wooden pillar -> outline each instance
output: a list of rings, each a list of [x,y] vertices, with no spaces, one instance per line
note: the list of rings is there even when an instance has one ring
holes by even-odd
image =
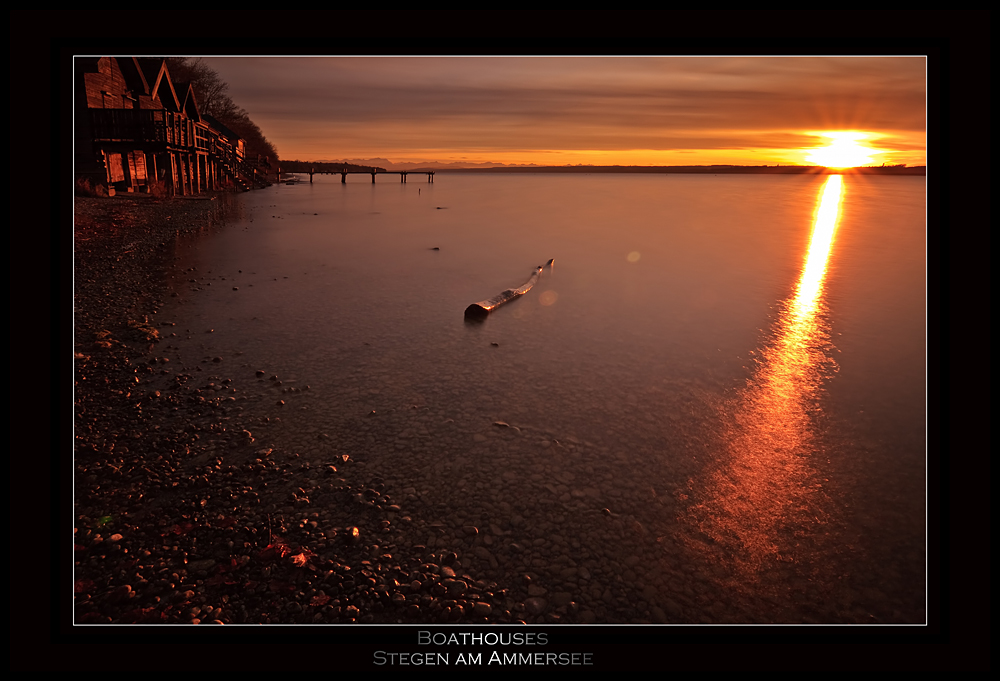
[[[373,185],[375,182],[375,175],[376,175],[375,171],[373,171],[371,172],[372,180]]]
[[[313,175],[315,171],[311,168],[309,172],[310,179],[310,183],[313,183]]]
[[[126,191],[130,192],[134,191],[134,152],[122,152],[121,156],[124,181],[126,185]]]

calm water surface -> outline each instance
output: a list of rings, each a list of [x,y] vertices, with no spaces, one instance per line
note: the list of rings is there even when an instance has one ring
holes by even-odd
[[[347,452],[405,496],[430,546],[456,522],[493,526],[498,575],[534,571],[552,594],[566,593],[608,620],[623,601],[675,621],[923,622],[925,582],[925,178],[853,176],[439,175],[434,184],[317,177],[313,184],[282,185],[238,197],[238,217],[225,229],[177,249],[176,302],[160,313],[185,330],[172,349],[188,359],[223,355],[231,378],[251,382],[257,367],[278,375],[286,386],[310,387],[288,399],[273,437],[311,458]],[[521,284],[549,257],[556,261],[532,290],[476,325],[463,321],[465,306]],[[316,435],[332,436],[317,450]]]

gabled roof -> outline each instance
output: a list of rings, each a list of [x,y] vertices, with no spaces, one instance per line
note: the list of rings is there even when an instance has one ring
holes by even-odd
[[[149,88],[147,92],[154,99],[158,97],[167,111],[178,112],[182,110],[182,106],[172,82],[164,60],[156,58],[132,58],[136,69],[142,76],[143,80]]]
[[[188,83],[185,85],[178,84],[178,87],[184,94],[182,105],[182,109],[189,119],[201,122],[202,117],[198,109],[197,103],[192,83]]]
[[[127,88],[136,95],[151,95],[149,83],[137,59],[133,57],[131,58],[121,58],[115,59],[119,69],[124,77]]]

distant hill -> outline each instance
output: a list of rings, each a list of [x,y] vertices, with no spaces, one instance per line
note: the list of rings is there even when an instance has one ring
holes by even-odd
[[[749,166],[727,165],[689,166],[576,166],[509,166],[481,168],[441,168],[439,172],[544,173],[604,173],[715,174],[839,174],[843,173],[873,175],[900,175],[921,176],[926,175],[926,166],[884,166],[849,168],[829,168],[821,166]]]
[[[926,166],[877,166],[842,169],[819,166],[775,165],[754,166],[726,165],[659,166],[583,165],[543,166],[533,164],[511,165],[487,162],[478,164],[459,162],[414,162],[394,163],[385,158],[377,157],[364,159],[345,159],[283,162],[283,168],[291,172],[308,172],[307,164],[312,164],[319,171],[321,165],[334,166],[347,165],[353,169],[372,168],[395,172],[403,171],[467,172],[522,173],[661,173],[718,174],[823,174],[850,173],[859,174],[924,176],[926,172]]]
[[[392,171],[431,170],[458,170],[513,167],[518,168],[524,168],[539,167],[533,164],[509,165],[489,162],[479,163],[454,162],[446,163],[436,161],[420,162],[401,162],[395,163],[385,158],[377,157],[365,159],[338,159],[332,160],[322,159],[315,161],[318,163],[347,164],[359,166],[377,167]]]

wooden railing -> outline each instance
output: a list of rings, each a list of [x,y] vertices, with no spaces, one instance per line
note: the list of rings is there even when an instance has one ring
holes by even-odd
[[[90,109],[94,140],[102,141],[121,141],[165,144],[180,148],[208,148],[208,135],[196,135],[194,122],[184,116],[160,110],[124,109]]]
[[[163,111],[119,109],[91,109],[91,115],[94,140],[137,141],[165,143],[167,139],[167,131]]]
[[[266,173],[256,159],[247,159],[239,158],[234,155],[218,156],[224,169],[241,189],[248,189],[265,186],[269,184]]]

